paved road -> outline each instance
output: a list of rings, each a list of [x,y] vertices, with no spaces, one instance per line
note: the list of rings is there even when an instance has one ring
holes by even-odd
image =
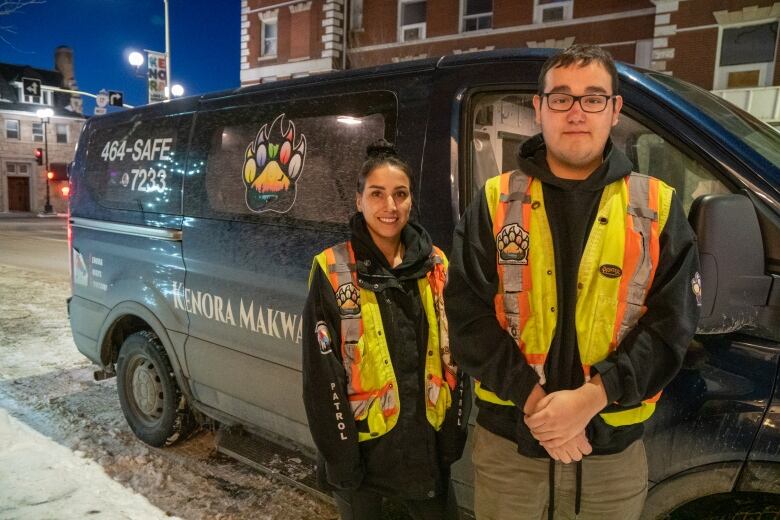
[[[67,220],[61,217],[51,218],[24,217],[20,218],[0,218],[0,264],[57,274],[69,277],[67,236]]]

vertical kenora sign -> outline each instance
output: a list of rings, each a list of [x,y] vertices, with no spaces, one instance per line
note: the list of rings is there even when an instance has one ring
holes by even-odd
[[[152,51],[147,51],[148,87],[148,99],[149,103],[164,101],[167,99],[165,91],[168,83],[167,65],[164,53],[159,53]]]

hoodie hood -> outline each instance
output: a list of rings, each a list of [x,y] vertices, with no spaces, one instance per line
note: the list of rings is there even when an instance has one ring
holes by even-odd
[[[403,260],[397,267],[391,268],[385,257],[374,242],[367,228],[364,216],[361,212],[356,212],[350,220],[351,238],[356,260],[371,260],[372,263],[358,262],[358,270],[361,271],[363,267],[371,267],[366,274],[378,274],[377,269],[389,273],[400,280],[409,279],[417,279],[425,275],[430,270],[430,257],[432,250],[432,238],[422,226],[410,219],[400,235],[405,248]]]
[[[547,149],[541,132],[524,142],[519,151],[519,166],[527,175],[537,178],[543,182],[565,190],[575,189],[580,190],[599,191],[609,184],[628,175],[633,169],[633,165],[626,155],[620,150],[614,147],[610,137],[608,138],[605,148],[602,164],[594,170],[587,179],[581,180],[562,179],[555,176],[550,170],[546,160]]]

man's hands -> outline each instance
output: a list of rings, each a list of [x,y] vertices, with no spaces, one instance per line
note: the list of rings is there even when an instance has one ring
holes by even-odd
[[[544,447],[549,455],[555,460],[559,460],[567,464],[573,461],[580,461],[584,456],[588,455],[592,452],[592,448],[583,430],[573,438],[558,448],[554,448]]]
[[[539,398],[538,388],[543,394],[544,390],[537,385],[531,393],[524,407],[525,421],[532,434],[548,452],[552,458],[566,463],[579,460],[585,455],[591,454],[592,449],[585,435],[585,428],[590,420],[607,405],[606,393],[601,382],[600,374],[596,376],[576,390],[557,391]]]

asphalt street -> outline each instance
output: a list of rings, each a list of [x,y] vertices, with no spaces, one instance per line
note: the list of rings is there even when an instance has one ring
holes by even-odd
[[[67,219],[63,217],[49,217],[45,218],[35,217],[8,217],[0,219],[0,264],[67,276],[69,275],[67,234]]]

